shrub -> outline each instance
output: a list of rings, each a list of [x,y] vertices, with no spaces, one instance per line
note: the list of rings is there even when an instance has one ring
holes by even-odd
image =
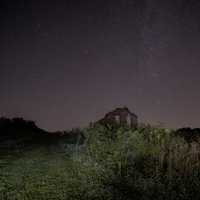
[[[176,136],[172,130],[162,128],[147,126],[141,126],[136,129],[129,129],[126,127],[114,127],[95,125],[83,130],[84,138],[84,142],[78,139],[76,144],[64,140],[63,143],[51,148],[42,147],[24,152],[18,158],[8,161],[9,165],[1,167],[0,176],[0,199],[5,200],[22,199],[26,200],[33,199],[44,200],[42,199],[75,200],[126,200],[139,199],[143,200],[154,199],[162,200],[167,199],[173,200],[200,199],[200,194],[199,190],[200,184],[200,153],[199,144],[195,142],[187,143],[183,138]]]

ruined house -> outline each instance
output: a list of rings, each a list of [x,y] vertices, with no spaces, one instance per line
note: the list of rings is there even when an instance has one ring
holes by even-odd
[[[106,114],[103,119],[102,119],[98,122],[105,124],[112,123],[110,124],[115,123],[123,126],[124,125],[132,128],[136,128],[138,123],[138,119],[137,115],[136,115],[130,111],[127,107],[122,107],[124,108],[117,108],[114,110]]]

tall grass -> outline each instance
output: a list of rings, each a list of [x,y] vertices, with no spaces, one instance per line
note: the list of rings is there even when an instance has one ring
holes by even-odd
[[[128,200],[139,199],[143,200],[154,199],[180,200],[193,199],[197,200],[200,199],[200,145],[196,142],[188,144],[183,138],[175,136],[172,130],[147,126],[142,126],[136,129],[131,129],[124,127],[118,127],[94,125],[84,130],[85,139],[84,143],[69,144],[62,142],[58,145],[48,149],[44,148],[36,149],[23,153],[20,158],[10,162],[8,165],[1,168],[0,177],[0,199],[17,200],[41,199],[76,200]]]

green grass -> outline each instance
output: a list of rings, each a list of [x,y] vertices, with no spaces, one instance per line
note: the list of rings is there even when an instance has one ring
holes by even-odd
[[[26,150],[22,149],[14,150],[1,154],[0,165],[0,199],[5,200],[91,200],[131,200],[136,199],[147,200],[152,199],[165,200],[185,200],[189,199],[200,200],[200,152],[198,143],[187,144],[181,137],[175,137],[172,130],[147,126],[136,129],[104,127],[96,125],[83,130],[86,138],[82,145],[76,144],[69,144],[65,141],[49,146],[41,146],[30,148]]]

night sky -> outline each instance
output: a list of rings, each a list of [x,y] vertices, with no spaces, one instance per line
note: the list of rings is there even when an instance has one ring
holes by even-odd
[[[65,0],[50,1],[34,0],[1,0],[0,7],[0,115],[10,117],[20,116],[36,121],[39,126],[48,130],[60,130],[83,126],[104,116],[105,113],[119,106],[125,105],[138,115],[141,122],[147,122],[153,124],[162,123],[167,127],[181,127],[185,126],[200,127],[200,110],[199,106],[200,100],[200,0]]]

